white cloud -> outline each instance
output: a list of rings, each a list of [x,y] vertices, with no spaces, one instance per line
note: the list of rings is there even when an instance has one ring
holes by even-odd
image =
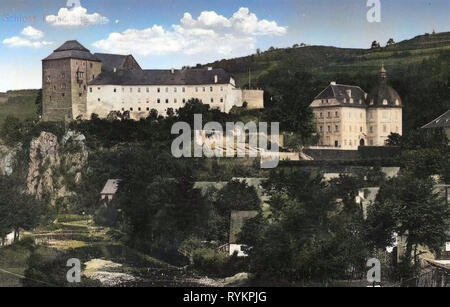
[[[230,19],[211,11],[203,11],[198,18],[194,19],[190,13],[185,13],[179,24],[167,29],[157,25],[146,29],[129,29],[121,33],[112,33],[105,39],[95,42],[92,46],[103,51],[108,52],[127,54],[134,54],[140,56],[176,54],[182,54],[195,57],[200,60],[215,58],[219,55],[225,57],[247,55],[255,50],[258,36],[280,36],[286,34],[287,28],[278,25],[275,21],[261,20],[247,8],[240,8]]]
[[[36,29],[31,26],[27,26],[29,27],[24,28],[21,34],[30,39],[40,39],[44,37],[44,33],[41,31]]]
[[[20,48],[25,47],[38,49],[53,44],[53,42],[43,41],[38,40],[44,37],[44,32],[36,29],[30,26],[24,28],[21,33],[25,37],[15,36],[5,39],[1,42],[7,47],[12,48]]]
[[[57,15],[48,15],[45,17],[45,21],[50,24],[54,26],[69,27],[82,27],[94,25],[99,24],[105,24],[109,22],[108,18],[100,15],[99,13],[88,14],[86,9],[81,6],[76,6],[72,8],[62,8],[59,10]]]
[[[7,47],[12,48],[19,48],[23,47],[36,48],[36,49],[41,48],[45,46],[52,45],[53,43],[54,42],[42,41],[31,41],[31,40],[16,36],[9,38],[3,40],[3,44]]]

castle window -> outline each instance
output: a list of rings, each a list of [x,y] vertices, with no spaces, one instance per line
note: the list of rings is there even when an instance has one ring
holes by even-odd
[[[167,99],[165,101],[167,105],[169,103],[169,99]]]
[[[203,86],[203,92],[207,91],[206,90],[205,86],[204,88]]]
[[[177,92],[177,88],[175,86],[174,90],[175,94]]]
[[[328,118],[331,118],[331,112],[328,112]]]
[[[122,87],[122,92],[126,91],[124,90],[126,89]]]
[[[158,104],[162,102],[161,101],[160,99],[157,99],[157,102]]]
[[[224,99],[222,98],[220,98],[220,102],[223,103],[224,101]]]
[[[197,88],[196,86],[195,91],[198,92],[198,87]]]
[[[183,98],[182,102],[185,103],[186,103],[186,99]]]
[[[151,109],[148,107],[145,109],[148,111]]]
[[[373,133],[374,129],[373,130],[373,126],[370,126],[370,133]]]
[[[160,93],[160,88],[157,88],[157,92]]]
[[[95,75],[92,75],[92,80],[96,79],[95,78]]]
[[[185,88],[183,86],[182,90],[183,94],[185,92]]]
[[[319,126],[320,133],[321,132],[323,132],[323,126]]]
[[[363,130],[363,127],[360,127],[360,131],[362,134]]]
[[[323,118],[323,114],[324,113],[320,112],[320,118]]]
[[[50,76],[47,76],[47,83],[50,83],[51,79]]]
[[[335,131],[338,132],[339,132],[339,127],[337,124],[335,127]]]
[[[141,111],[141,108],[139,106],[138,111]]]
[[[122,108],[122,112],[123,111],[126,109]]]
[[[147,105],[149,102],[148,98],[146,101]]]
[[[175,103],[177,103],[177,99],[175,97],[174,102]]]
[[[130,87],[130,93],[133,92],[133,88]]]
[[[92,94],[92,87],[89,88],[91,89],[89,89]]]
[[[148,94],[149,92],[149,88],[147,86],[146,91]]]
[[[212,97],[211,99],[211,103],[214,103],[214,99]]]
[[[115,87],[114,89],[114,93],[118,92],[117,91]]]
[[[331,126],[328,126],[328,132],[331,133]]]
[[[213,87],[210,87],[210,92],[213,92]]]
[[[339,118],[339,113],[337,112],[335,112],[335,117],[338,118]]]
[[[167,94],[169,90],[170,89],[166,87],[165,91],[166,91]]]
[[[133,108],[130,108],[130,111],[133,111]]]
[[[93,68],[93,64],[91,62],[90,64],[90,68]]]
[[[383,125],[383,132],[385,132],[386,134],[387,130],[387,126],[385,125]]]
[[[61,73],[61,78],[64,79],[65,77],[65,73]]]
[[[98,98],[98,102],[100,102],[100,98]]]
[[[138,88],[138,93],[142,92],[141,91],[141,88]]]
[[[65,93],[62,93],[62,97],[66,96],[65,95]]]

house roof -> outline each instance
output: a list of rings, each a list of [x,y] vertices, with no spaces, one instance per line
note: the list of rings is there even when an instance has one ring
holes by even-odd
[[[88,84],[92,85],[192,85],[215,84],[215,76],[217,76],[217,84],[230,84],[231,75],[222,69],[214,69],[210,70],[206,69],[184,69],[182,70],[169,70],[135,70],[131,71],[125,70],[120,70],[116,72],[107,71],[103,72],[95,79]]]
[[[67,59],[67,58],[85,60],[100,62],[100,60],[90,53],[90,51],[80,44],[78,41],[73,40],[66,42],[58,48],[54,50],[54,52],[43,60],[44,61],[50,60]]]
[[[423,129],[442,128],[446,128],[450,127],[450,110],[449,110],[431,122],[426,125],[421,128]]]
[[[77,41],[75,40],[70,40],[68,41],[67,41],[62,45],[58,48],[53,51],[56,52],[72,50],[75,50],[87,52],[91,52]]]
[[[102,62],[102,70],[105,71],[113,72],[115,67],[118,70],[123,68],[128,57],[132,57],[132,55],[107,54],[103,53],[94,53],[94,56]]]
[[[101,190],[101,194],[114,194],[117,192],[118,186],[118,185],[120,181],[119,179],[109,179],[106,183],[102,191]]]
[[[336,99],[339,105],[349,107],[358,107],[365,108],[365,99],[366,93],[358,86],[347,85],[331,83],[328,87],[321,92],[315,99],[316,100],[332,99]],[[353,99],[353,103],[351,103],[351,98]],[[327,104],[323,106],[328,106]]]

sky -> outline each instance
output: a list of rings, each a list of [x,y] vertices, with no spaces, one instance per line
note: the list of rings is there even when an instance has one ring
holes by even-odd
[[[271,47],[286,47],[301,43],[352,48],[368,48],[373,40],[380,41],[383,46],[391,36],[396,42],[426,33],[450,31],[450,0],[221,0],[7,0],[0,0],[0,65],[1,69],[0,92],[13,89],[41,88],[41,60],[67,40],[75,39],[93,52],[133,54],[143,69],[162,69],[177,68],[253,54],[257,49],[266,50]]]

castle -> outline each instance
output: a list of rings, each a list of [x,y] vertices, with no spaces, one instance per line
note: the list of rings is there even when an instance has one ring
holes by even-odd
[[[402,101],[398,93],[391,87],[387,84],[387,72],[383,65],[380,72],[380,78],[378,84],[367,94],[358,86],[343,85],[333,82],[316,97],[310,106],[314,113],[317,131],[320,137],[319,145],[322,147],[350,150],[358,149],[359,146],[385,146],[388,138],[391,133],[396,133],[402,136]]]
[[[60,121],[76,119],[90,119],[92,114],[96,114],[101,118],[105,118],[113,112],[128,113],[133,120],[147,117],[153,108],[162,116],[168,115],[169,110],[175,111],[183,106],[190,99],[197,99],[215,108],[227,113],[235,106],[242,107],[245,101],[249,109],[263,108],[263,90],[242,90],[236,87],[235,79],[228,73],[222,69],[208,68],[204,69],[160,70],[143,70],[132,55],[124,55],[92,53],[78,42],[74,40],[66,42],[42,61],[43,121]]]

